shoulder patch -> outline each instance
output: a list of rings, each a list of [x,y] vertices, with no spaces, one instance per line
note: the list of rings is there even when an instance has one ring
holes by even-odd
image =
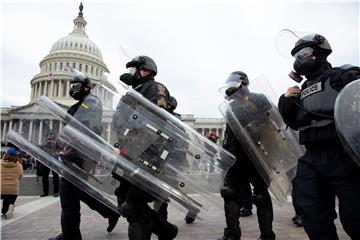
[[[161,84],[157,84],[158,92],[158,94],[162,96],[166,96],[166,87],[165,86]]]
[[[81,106],[82,108],[87,109],[90,107],[84,103],[82,103]]]
[[[165,109],[167,109],[167,103],[165,99],[163,98],[165,97],[161,97],[158,101],[157,99],[157,106],[161,107]]]

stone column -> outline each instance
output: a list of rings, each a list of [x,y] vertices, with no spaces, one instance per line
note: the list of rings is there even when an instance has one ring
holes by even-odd
[[[53,97],[54,87],[54,80],[51,80],[50,89],[50,93],[49,97]]]
[[[28,140],[31,141],[33,128],[33,120],[30,120],[29,127],[29,131]]]
[[[7,132],[7,121],[4,121],[4,123],[2,135],[2,138],[4,141],[5,137],[5,136]]]
[[[62,130],[63,128],[63,124],[60,120],[59,123],[59,135]]]
[[[111,136],[111,125],[112,124],[108,123],[107,132],[107,142],[111,143],[110,142]]]
[[[44,90],[43,94],[46,96],[48,96],[47,87],[48,80],[46,80],[44,86]]]
[[[37,94],[36,99],[40,97],[41,93],[40,89],[41,91],[41,89],[39,81],[37,84]]]
[[[66,80],[66,98],[69,98],[69,93],[70,85],[70,81],[68,80]]]
[[[58,91],[59,89],[58,93],[58,96],[61,97],[63,97],[63,81],[59,80],[58,82],[59,86]]]
[[[53,129],[53,120],[51,118],[49,121],[49,129]]]
[[[22,134],[23,122],[23,121],[21,118],[19,121],[19,126],[18,133],[21,134]]]
[[[38,144],[42,144],[42,139],[43,125],[43,120],[40,120],[39,127],[39,133],[38,140]]]
[[[33,86],[34,87],[34,91],[33,100],[35,100],[37,95],[37,85],[35,82]]]
[[[10,131],[13,127],[13,120],[9,120],[9,129]]]
[[[39,82],[39,90],[40,88],[39,93],[39,97],[43,95],[43,89],[42,84],[43,83]]]

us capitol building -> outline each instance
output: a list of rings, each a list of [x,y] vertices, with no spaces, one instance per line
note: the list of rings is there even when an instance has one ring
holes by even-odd
[[[46,139],[41,138],[50,128],[57,132],[62,131],[63,125],[50,114],[41,114],[37,111],[34,103],[40,96],[45,95],[58,104],[66,111],[75,101],[69,95],[70,80],[73,78],[69,71],[65,71],[65,67],[72,67],[86,74],[91,80],[95,86],[92,91],[96,95],[101,99],[103,106],[103,131],[102,136],[111,143],[115,143],[115,136],[111,136],[111,123],[114,110],[112,110],[113,102],[113,95],[108,89],[115,90],[115,87],[106,79],[102,77],[103,73],[109,73],[109,70],[103,60],[101,52],[97,45],[89,39],[85,31],[87,23],[83,16],[83,8],[81,4],[78,16],[73,20],[74,26],[74,30],[68,35],[60,39],[53,44],[48,55],[45,56],[39,63],[40,69],[40,73],[36,74],[30,81],[31,87],[31,97],[30,101],[27,105],[8,108],[1,108],[1,140],[3,140],[8,130],[13,129],[39,144]],[[210,131],[215,131],[222,141],[224,135],[225,121],[221,118],[196,118],[191,114],[184,114],[181,119],[201,134],[205,135]]]

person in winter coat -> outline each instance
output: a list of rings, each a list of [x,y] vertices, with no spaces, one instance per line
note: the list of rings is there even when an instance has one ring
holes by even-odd
[[[13,148],[8,149],[1,162],[0,174],[1,180],[1,198],[3,201],[2,213],[5,217],[5,219],[9,219],[14,215],[15,202],[19,193],[19,182],[23,174],[23,166],[19,163],[16,150]]]

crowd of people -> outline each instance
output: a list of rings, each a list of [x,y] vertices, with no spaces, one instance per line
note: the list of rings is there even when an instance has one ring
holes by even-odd
[[[295,86],[288,88],[279,100],[278,109],[286,125],[299,133],[299,144],[304,145],[306,150],[304,155],[299,158],[296,176],[293,180],[293,200],[296,214],[293,220],[296,225],[303,226],[310,240],[330,239],[334,240],[338,239],[334,222],[335,196],[338,200],[340,219],[345,231],[352,240],[360,239],[360,169],[345,151],[336,131],[334,120],[330,117],[334,111],[334,103],[338,92],[349,83],[360,78],[360,67],[349,66],[334,68],[326,59],[332,51],[327,39],[319,34],[311,34],[298,39],[291,53],[294,58],[294,71],[289,75],[299,83],[305,76],[305,80],[301,87]],[[227,122],[223,147],[235,156],[236,161],[226,174],[220,194],[224,201],[224,210],[226,225],[221,240],[240,240],[242,233],[240,218],[252,215],[252,209],[255,204],[259,228],[259,240],[274,240],[276,235],[273,229],[273,207],[268,183],[259,172],[250,156],[249,151],[241,142],[232,124]],[[158,212],[148,205],[155,201],[155,197],[137,186],[119,177],[120,187],[115,192],[121,214],[128,221],[128,236],[130,240],[150,240],[153,233],[161,240],[175,239],[178,233],[178,227],[168,220],[167,204],[159,205]],[[60,187],[55,186],[58,180],[54,177],[54,195],[60,194],[61,208],[61,233],[52,239],[82,240],[80,229],[80,201],[86,203],[89,207],[108,219],[108,232],[112,231],[116,225],[120,215],[73,184],[60,176]],[[156,63],[152,58],[142,55],[134,58],[125,65],[130,71],[121,75],[120,79],[158,107],[178,117],[174,112],[177,102],[165,85],[154,80],[158,72]],[[98,97],[91,93],[92,85],[91,80],[85,75],[77,75],[71,81],[70,96],[77,101],[67,112],[97,134],[101,134],[102,105]],[[1,166],[2,188],[1,196],[4,201],[2,213],[8,218],[13,214],[15,201],[19,191],[19,180],[23,171],[15,150],[9,149],[4,156]],[[251,83],[246,73],[242,71],[233,71],[226,81],[225,99],[233,98],[235,93],[242,91],[247,93],[247,100],[265,101],[265,95],[250,92],[248,87]],[[70,146],[58,146],[54,134],[48,134],[48,140],[42,147],[52,151],[73,162],[81,168],[83,163],[74,148]],[[210,131],[207,137],[215,143],[219,140],[217,134]],[[48,182],[45,178],[43,197],[48,195]],[[12,182],[13,188],[9,189],[5,178]],[[50,170],[48,169],[42,173],[47,178]]]

